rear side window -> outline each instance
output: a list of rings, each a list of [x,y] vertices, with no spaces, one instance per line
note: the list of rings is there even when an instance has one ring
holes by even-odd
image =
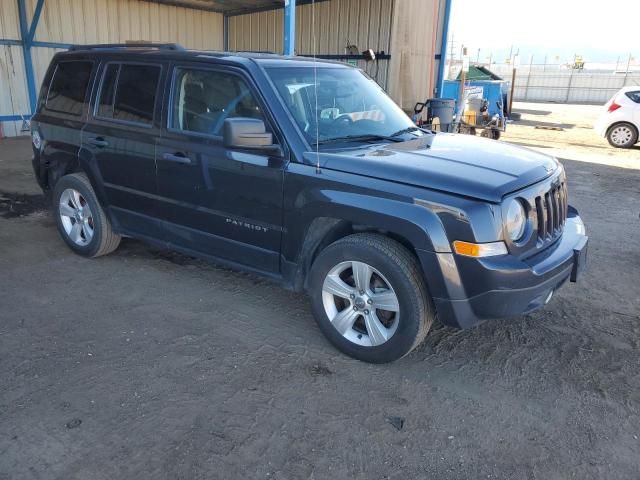
[[[101,117],[113,118],[113,111],[115,88],[120,66],[119,64],[111,64],[108,65],[103,78],[102,90],[98,104],[97,115]]]
[[[51,81],[45,104],[47,109],[76,116],[81,116],[93,66],[92,62],[68,61],[70,62],[62,62],[57,65]]]
[[[161,66],[151,65],[109,64],[105,70],[96,114],[99,117],[147,125],[153,123],[155,101],[161,72]]]
[[[626,92],[626,94],[630,99],[636,103],[640,103],[640,90],[638,91],[636,91]]]

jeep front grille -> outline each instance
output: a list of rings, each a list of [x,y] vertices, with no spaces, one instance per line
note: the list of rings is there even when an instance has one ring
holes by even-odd
[[[538,239],[543,242],[550,238],[554,238],[561,233],[567,217],[568,207],[568,201],[566,184],[563,182],[555,186],[545,193],[535,198],[535,204],[537,219],[537,225]]]

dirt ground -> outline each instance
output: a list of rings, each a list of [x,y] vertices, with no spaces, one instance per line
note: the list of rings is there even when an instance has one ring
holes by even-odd
[[[311,317],[307,299],[251,275],[233,272],[129,240],[110,256],[90,261],[72,254],[59,237],[32,178],[28,140],[0,141],[0,479],[367,479],[638,479],[640,466],[640,150],[620,153],[595,137],[590,148],[581,147],[592,134],[579,126],[586,122],[544,113],[559,106],[517,105],[525,113],[521,125],[511,125],[505,139],[560,151],[570,179],[570,197],[586,222],[590,240],[590,266],[578,283],[565,286],[545,309],[528,316],[488,322],[465,332],[439,326],[418,350],[395,364],[373,366],[349,359],[335,351],[322,336]],[[524,122],[546,121],[575,125],[560,132],[537,130]]]
[[[566,158],[616,167],[638,169],[640,161],[640,143],[634,148],[627,150],[612,148],[605,138],[599,136],[593,129],[593,125],[603,110],[603,106],[550,104],[515,102],[513,111],[521,114],[521,120],[508,125],[503,140],[531,148],[559,158]]]

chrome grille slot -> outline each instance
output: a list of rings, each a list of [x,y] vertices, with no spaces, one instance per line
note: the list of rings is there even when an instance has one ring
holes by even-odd
[[[561,217],[561,222],[562,226],[566,222],[568,205],[567,204],[567,199],[566,184],[562,183],[559,190],[560,199]]]
[[[562,225],[562,208],[560,205],[560,186],[557,187],[553,193],[553,195],[556,201],[555,205],[557,214],[556,217],[556,230],[559,230]]]
[[[551,196],[551,207],[553,210],[553,233],[555,233],[558,228],[560,224],[560,210],[558,207],[558,200],[557,189],[553,188],[549,193],[550,198]]]
[[[544,197],[545,201],[545,207],[547,214],[547,232],[549,235],[553,235],[554,227],[554,211],[553,206],[551,200],[552,197],[550,191],[545,193]]]
[[[544,207],[542,197],[538,196],[535,200],[537,218],[538,232],[538,237],[542,239],[546,238],[546,211]]]

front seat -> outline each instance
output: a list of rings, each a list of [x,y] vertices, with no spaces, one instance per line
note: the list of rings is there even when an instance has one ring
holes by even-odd
[[[204,92],[203,88],[200,84],[192,83],[187,83],[185,86],[185,92],[183,108],[184,108],[183,117],[183,123],[182,128],[186,130],[202,133],[207,133],[206,122],[202,115],[207,114],[207,105],[204,99]]]

